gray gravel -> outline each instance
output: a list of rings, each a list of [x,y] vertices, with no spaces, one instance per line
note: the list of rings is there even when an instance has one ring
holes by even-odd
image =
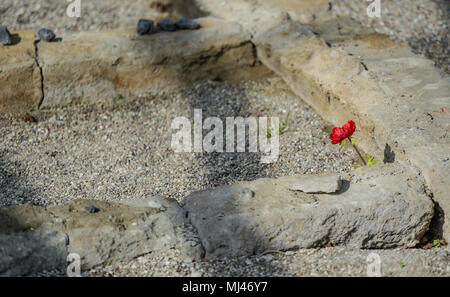
[[[349,171],[356,157],[351,149],[330,144],[323,129],[327,125],[309,107],[296,98],[277,77],[258,82],[248,82],[238,87],[222,82],[209,81],[156,98],[125,98],[110,105],[82,105],[59,109],[45,110],[33,113],[38,123],[25,122],[21,117],[6,114],[0,117],[1,160],[0,165],[1,188],[0,197],[1,206],[29,202],[42,205],[57,204],[77,198],[108,200],[137,198],[158,194],[181,199],[192,191],[243,180],[300,173]],[[172,249],[145,255],[122,265],[104,267],[84,272],[85,276],[366,276],[368,250],[352,250],[342,247],[315,250],[290,251],[233,259],[222,259],[210,262],[195,262],[181,257],[180,251]],[[177,116],[192,117],[192,108],[202,107],[204,116],[271,115],[285,117],[288,109],[292,111],[291,129],[299,129],[281,136],[281,154],[279,162],[269,165],[260,165],[258,154],[174,154],[170,148],[170,121]],[[399,250],[376,250],[382,261],[382,276],[450,276],[448,246],[426,250],[417,249]],[[36,276],[65,276],[64,271],[39,272]]]
[[[304,249],[296,251],[278,252],[269,253],[261,256],[243,257],[231,259],[225,258],[209,262],[193,262],[189,259],[182,259],[180,251],[173,249],[159,253],[152,253],[136,259],[124,265],[110,266],[83,272],[81,276],[92,277],[249,277],[280,277],[284,276],[293,277],[325,277],[329,276],[338,277],[363,277],[368,276],[368,268],[374,261],[368,256],[374,253],[378,255],[380,260],[380,276],[387,277],[418,277],[423,276],[446,277],[450,276],[450,248],[447,246],[425,250],[420,249],[366,250],[348,249],[344,247],[337,247],[317,249]],[[65,276],[65,271],[47,271],[34,276]]]
[[[381,0],[381,18],[369,18],[366,13],[366,8],[371,2],[350,0],[334,0],[332,3],[334,12],[339,15],[350,16],[361,23],[363,25],[374,28],[378,32],[386,34],[393,40],[397,42],[407,42],[413,49],[416,53],[423,54],[434,61],[437,67],[441,68],[448,73],[450,73],[450,48],[449,43],[450,37],[449,24],[450,1],[446,0],[404,0],[400,1],[396,0]]]
[[[0,206],[29,202],[40,205],[58,204],[74,199],[95,199],[115,201],[132,198],[143,198],[153,195],[160,195],[180,200],[193,191],[263,177],[276,177],[294,174],[347,171],[353,167],[354,152],[350,149],[331,144],[323,129],[326,125],[316,113],[288,90],[286,85],[276,77],[263,82],[232,86],[226,83],[210,81],[173,93],[150,99],[116,99],[116,104],[108,106],[98,105],[84,105],[60,109],[46,110],[33,113],[38,123],[25,122],[21,117],[6,115],[0,116],[0,171],[2,190],[0,194]],[[176,117],[183,116],[193,119],[193,108],[203,108],[203,117],[216,116],[224,118],[228,116],[278,116],[282,122],[291,110],[290,128],[297,131],[283,134],[280,139],[280,159],[274,164],[260,164],[260,153],[181,153],[174,153],[170,146],[172,137],[171,122]]]
[[[233,259],[222,259],[211,262],[191,262],[182,260],[179,251],[171,250],[163,254],[151,254],[134,260],[126,265],[122,265],[84,272],[86,276],[196,276],[211,277],[215,276],[236,277],[252,276],[257,277],[276,276],[367,276],[368,265],[373,261],[367,258],[372,253],[378,254],[381,262],[381,276],[450,276],[450,249],[446,247],[436,248],[428,250],[413,249],[409,250],[354,250],[341,247],[333,247],[335,248],[311,249],[268,254],[262,256],[244,257]]]

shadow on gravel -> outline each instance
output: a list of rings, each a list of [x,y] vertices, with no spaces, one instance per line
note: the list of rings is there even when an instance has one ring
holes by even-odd
[[[33,190],[29,188],[23,189],[18,181],[23,178],[20,173],[21,166],[16,162],[9,163],[5,157],[5,151],[0,149],[0,277],[23,276],[27,276],[47,270],[57,269],[62,271],[66,265],[66,261],[65,242],[56,242],[55,234],[42,234],[37,231],[44,221],[43,208],[26,203],[28,201],[33,201]]]
[[[261,153],[249,153],[249,135],[248,126],[246,126],[246,153],[236,152],[236,127],[235,125],[234,153],[225,152],[226,144],[227,117],[241,118],[264,116],[271,117],[266,114],[254,114],[246,97],[245,90],[237,84],[231,84],[232,88],[224,86],[230,82],[215,79],[199,85],[198,93],[202,95],[190,97],[189,102],[191,109],[190,119],[194,119],[194,110],[201,110],[203,122],[208,118],[215,117],[221,119],[223,131],[223,152],[201,153],[195,153],[199,164],[203,164],[204,171],[207,175],[202,177],[207,180],[208,184],[216,187],[233,184],[239,181],[249,181],[268,176],[268,169],[272,164],[261,164]],[[241,255],[230,255],[229,259],[219,258],[202,264],[201,268],[206,275],[219,276],[239,276],[243,277],[260,276],[273,276],[282,275],[286,268],[279,262],[271,263],[276,257],[276,253],[268,253],[263,256],[258,256],[267,251],[260,248],[250,251],[244,248]],[[268,246],[267,242],[268,238],[253,229],[238,234],[252,234],[248,241],[262,242],[259,247]],[[233,225],[241,229],[247,229],[246,222],[239,217],[239,205],[228,205],[229,212],[236,214],[236,221]],[[222,246],[216,248],[226,253],[227,250],[232,250],[235,244],[231,240]],[[203,141],[208,133],[215,128],[203,130]],[[204,245],[207,252],[209,247]]]
[[[261,153],[249,153],[249,142],[248,127],[246,127],[246,153],[236,152],[236,127],[234,127],[234,152],[226,152],[226,141],[227,117],[231,117],[235,118],[240,117],[245,118],[256,115],[249,112],[250,108],[246,100],[244,89],[237,86],[233,85],[234,92],[230,94],[221,92],[224,87],[225,82],[210,81],[208,84],[219,91],[212,94],[207,93],[210,90],[204,90],[200,89],[201,96],[191,98],[190,103],[192,109],[202,110],[203,121],[207,118],[216,117],[222,121],[223,135],[223,142],[224,152],[201,153],[197,153],[197,158],[201,164],[205,164],[204,167],[208,173],[206,178],[211,185],[218,186],[232,184],[238,181],[247,181],[266,176],[266,168],[271,164],[264,164],[260,162],[261,158]],[[212,129],[203,129],[203,141],[205,137]]]
[[[29,187],[23,187],[23,178],[21,171],[21,164],[16,161],[8,161],[6,156],[7,156],[8,151],[0,148],[0,207],[16,204],[22,204],[28,201],[32,201],[34,193],[33,189]]]
[[[270,72],[263,66],[252,68],[243,65],[242,68],[231,73],[229,69],[221,69],[215,68],[213,73],[220,73],[214,80],[208,81],[209,86],[218,90],[212,92],[207,88],[198,90],[199,96],[190,96],[189,101],[191,109],[189,118],[194,119],[194,108],[202,111],[202,121],[209,117],[216,117],[222,121],[223,133],[223,144],[224,152],[202,153],[195,153],[198,161],[203,167],[206,174],[204,178],[209,185],[216,187],[235,183],[239,181],[248,181],[267,176],[267,169],[271,164],[261,164],[261,153],[249,153],[248,126],[246,130],[246,153],[236,153],[236,138],[234,142],[235,153],[225,153],[226,143],[226,117],[246,117],[271,116],[266,114],[252,114],[244,89],[239,86],[241,79],[260,79]],[[256,250],[249,255],[233,257],[229,259],[216,259],[211,262],[203,263],[202,269],[207,275],[220,276],[261,276],[282,275],[283,265],[274,266],[271,262],[272,255],[268,254],[263,257],[254,257],[266,251]],[[175,8],[184,12],[185,17],[197,17],[207,15],[197,8],[195,1],[173,0]],[[224,85],[231,83],[233,91],[230,95],[222,91]],[[206,63],[213,63],[221,58],[222,54],[208,61],[198,61],[199,65]],[[260,234],[253,234],[252,238],[259,242],[267,240]],[[182,77],[190,77],[189,73],[177,73],[175,78],[182,82]],[[239,228],[246,228],[246,222],[235,222]],[[213,129],[203,130],[203,139]],[[194,67],[187,71],[203,71]],[[230,260],[237,269],[232,269],[229,264]],[[239,209],[234,209],[232,213],[239,213]],[[256,49],[252,56],[256,59]],[[223,246],[219,249],[227,249],[227,246]],[[238,215],[235,220],[240,220]],[[231,247],[233,242],[228,242]]]

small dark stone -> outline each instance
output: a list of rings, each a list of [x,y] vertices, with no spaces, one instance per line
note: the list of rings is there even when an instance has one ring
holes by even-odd
[[[144,19],[140,19],[137,26],[137,32],[139,35],[143,35],[150,34],[153,32],[153,27],[154,23],[152,20]]]
[[[24,118],[25,122],[34,123],[38,122],[37,121],[36,118],[31,115],[28,113],[27,112],[24,116]]]
[[[5,45],[11,45],[12,43],[12,38],[10,33],[6,26],[0,26],[0,43],[1,43]]]
[[[157,25],[160,30],[167,31],[176,31],[177,29],[177,25],[175,23],[168,19],[164,19],[160,21],[159,21]]]
[[[384,151],[384,158],[383,162],[386,163],[394,163],[395,159],[395,153],[387,143],[386,143]]]
[[[100,209],[99,209],[93,205],[90,206],[86,208],[89,213],[96,213],[100,211]]]
[[[201,28],[201,25],[198,23],[190,19],[184,18],[181,19],[175,23],[177,28],[180,30],[195,30]]]
[[[44,29],[46,28],[39,30],[38,34],[40,39],[40,40],[49,42],[54,41],[56,37],[55,33],[52,30],[48,29]]]

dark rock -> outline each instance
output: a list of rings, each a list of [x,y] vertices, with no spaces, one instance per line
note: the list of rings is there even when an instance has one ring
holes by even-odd
[[[12,44],[12,38],[10,33],[6,26],[0,26],[0,43],[5,44],[3,45],[8,45]]]
[[[383,162],[386,163],[394,163],[395,159],[395,153],[387,143],[386,143],[384,151],[384,158]]]
[[[93,205],[90,206],[86,208],[89,213],[96,213],[100,211],[100,209],[99,209]]]
[[[160,30],[167,31],[176,31],[177,29],[177,24],[168,19],[164,19],[160,21],[159,21],[157,25]]]
[[[193,20],[191,19],[183,18],[177,22],[175,23],[178,30],[195,30],[201,28],[201,25]]]
[[[55,33],[52,30],[48,29],[44,29],[46,28],[39,30],[38,35],[40,40],[49,42],[54,41],[56,37]]]
[[[153,28],[154,23],[152,20],[144,19],[140,19],[137,26],[137,33],[140,35],[152,34]]]
[[[35,123],[37,122],[36,118],[31,115],[28,113],[27,112],[24,116],[25,123],[26,122],[31,123]]]

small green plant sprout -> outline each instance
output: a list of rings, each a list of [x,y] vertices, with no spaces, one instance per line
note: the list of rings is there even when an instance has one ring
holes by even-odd
[[[253,89],[253,93],[256,95],[260,92],[264,91],[263,90],[262,88],[258,88],[254,87]]]
[[[402,269],[403,267],[404,269],[405,265],[402,261],[399,261],[398,263]]]
[[[282,135],[289,132],[297,132],[297,130],[295,129],[289,129],[289,125],[290,115],[292,113],[288,112],[288,114],[283,124],[279,129],[279,135]]]
[[[374,157],[369,155],[365,155],[367,156],[367,161],[366,165],[369,166],[370,166],[374,165],[378,163],[378,161],[374,159]]]
[[[116,96],[116,98],[120,100],[123,99],[123,95],[121,93],[117,93]]]
[[[266,136],[267,138],[271,138],[272,137],[272,133],[270,128],[268,128],[266,132]]]
[[[442,246],[445,246],[447,244],[445,240],[441,239],[436,239],[434,240],[433,241],[433,246],[438,248]]]
[[[278,135],[282,135],[289,132],[297,132],[297,130],[295,129],[289,129],[290,112],[288,112],[288,114],[285,120],[281,126],[282,127],[279,127]],[[273,134],[272,133],[271,128],[267,129],[267,138],[271,138]]]

